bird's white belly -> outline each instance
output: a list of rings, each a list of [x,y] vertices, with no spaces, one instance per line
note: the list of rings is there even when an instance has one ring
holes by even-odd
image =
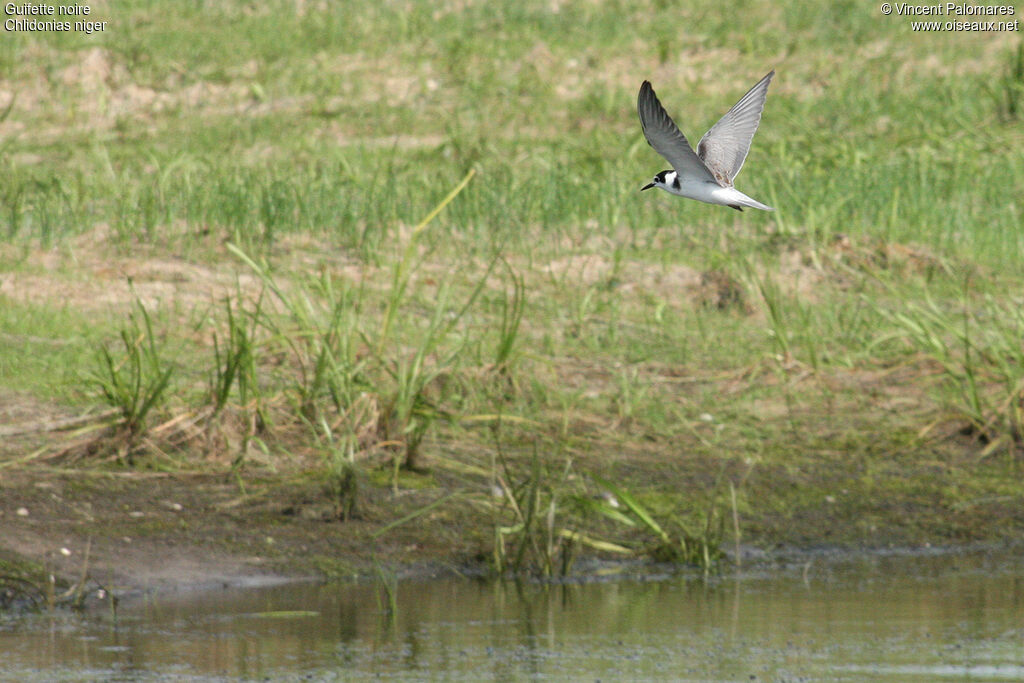
[[[716,183],[699,181],[700,182],[681,182],[678,190],[674,187],[666,188],[673,194],[708,203],[720,205],[732,205],[748,198],[742,193],[730,187],[722,187]]]

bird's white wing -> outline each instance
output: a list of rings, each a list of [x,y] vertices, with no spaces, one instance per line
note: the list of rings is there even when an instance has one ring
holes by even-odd
[[[645,137],[650,145],[669,162],[675,171],[681,176],[714,181],[712,174],[694,151],[690,144],[660,103],[649,81],[644,81],[640,89],[637,102],[637,108]]]
[[[698,145],[698,155],[714,175],[720,184],[731,186],[742,167],[746,158],[754,135],[758,127],[764,106],[768,86],[775,72],[772,70],[754,86],[703,136]]]

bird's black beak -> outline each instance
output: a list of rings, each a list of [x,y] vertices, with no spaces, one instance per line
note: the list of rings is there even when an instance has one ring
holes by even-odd
[[[649,183],[643,187],[642,187],[640,191],[648,190],[649,189],[655,186],[653,182]]]

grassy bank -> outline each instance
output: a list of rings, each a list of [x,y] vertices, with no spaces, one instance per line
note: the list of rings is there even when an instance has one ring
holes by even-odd
[[[114,2],[93,9],[110,27],[95,34],[8,33],[0,50],[0,305],[0,383],[8,423],[0,468],[148,470],[233,473],[244,500],[248,476],[320,481],[309,506],[325,506],[327,519],[363,521],[368,545],[390,532],[448,524],[495,567],[559,573],[580,553],[635,553],[708,565],[723,544],[933,544],[1019,536],[1024,349],[1021,344],[1024,55],[1017,33],[913,33],[906,18],[880,16],[877,7],[745,6],[595,3],[379,3],[334,10],[288,1],[252,7],[223,3]],[[738,188],[778,210],[742,213],[637,190],[665,163],[644,143],[634,109],[638,83],[648,77],[692,140],[773,66],[778,74]],[[429,492],[412,507],[401,502],[408,491]]]

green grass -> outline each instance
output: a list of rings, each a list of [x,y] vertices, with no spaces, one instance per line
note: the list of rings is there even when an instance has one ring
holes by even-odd
[[[9,34],[0,50],[0,75],[14,102],[0,101],[0,254],[11,282],[42,273],[56,284],[49,300],[2,287],[1,385],[65,403],[89,402],[84,378],[101,370],[117,385],[118,358],[97,366],[88,350],[121,338],[131,357],[130,296],[111,306],[58,294],[60,283],[95,280],[118,286],[151,259],[195,267],[142,303],[170,370],[163,402],[117,402],[155,412],[145,422],[191,429],[158,449],[188,464],[194,452],[228,451],[233,464],[277,464],[305,454],[350,481],[353,463],[387,454],[395,464],[427,465],[494,478],[493,441],[486,427],[502,416],[510,463],[528,483],[508,487],[556,509],[566,535],[489,501],[483,517],[497,529],[516,529],[516,547],[552,572],[554,546],[579,533],[623,542],[624,525],[598,523],[561,502],[590,494],[586,476],[604,477],[685,530],[734,514],[721,492],[736,485],[735,511],[759,541],[806,539],[812,530],[785,526],[831,495],[850,520],[864,510],[834,491],[858,489],[876,501],[901,490],[839,483],[907,451],[983,478],[1017,469],[1021,450],[1019,316],[1024,171],[1019,120],[1021,39],[1009,34],[912,34],[907,22],[864,5],[665,3],[430,3],[410,1],[322,7],[280,2],[253,7],[223,3],[118,2],[102,9],[109,30],[92,35]],[[778,211],[738,213],[637,189],[665,164],[644,142],[635,115],[636,87],[647,77],[692,141],[772,66],[777,70],[760,129],[737,186]],[[887,542],[851,522],[842,528],[845,542]],[[937,506],[962,503],[948,490]]]
[[[16,302],[0,296],[0,348],[0,385],[73,405],[83,400],[83,393],[81,370],[90,367],[96,351],[89,344],[106,333],[97,321],[65,307]]]

